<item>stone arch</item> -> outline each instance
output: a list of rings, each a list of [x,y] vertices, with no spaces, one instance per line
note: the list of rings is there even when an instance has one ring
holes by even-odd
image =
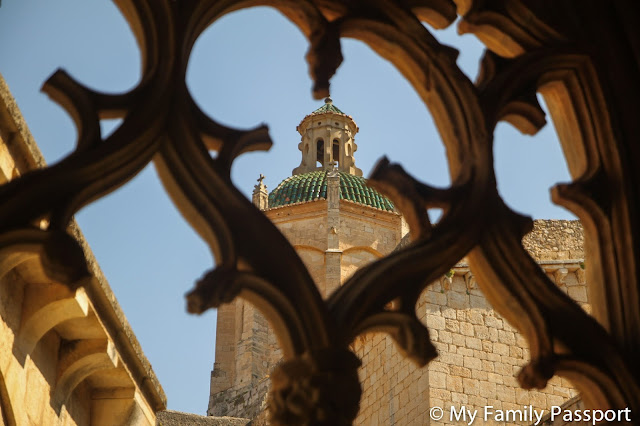
[[[347,249],[342,252],[341,262],[342,280],[343,281],[347,279],[351,276],[359,269],[383,257],[383,254],[370,247],[364,246],[355,246]]]
[[[617,246],[621,253],[631,252],[633,247],[619,247],[631,241],[624,237],[631,225],[624,196],[608,200],[612,205],[611,214],[602,206],[589,197],[588,183],[596,185],[598,181],[623,176],[622,162],[614,145],[607,142],[615,139],[611,126],[611,120],[601,88],[589,59],[585,57],[577,57],[574,64],[566,70],[545,73],[540,80],[539,91],[546,101],[574,183],[554,187],[552,191],[552,201],[576,213],[584,227],[586,263],[591,266],[586,271],[589,291],[593,298],[604,302],[595,304],[593,314],[605,328],[618,333],[624,332],[630,318],[624,319],[624,305],[628,304],[632,296],[626,297],[605,284],[610,280],[637,281],[635,276],[620,276],[631,271],[621,258],[616,259],[615,252],[601,249],[607,246]],[[640,319],[634,318],[634,329],[640,328]],[[584,87],[592,88],[589,93]],[[620,333],[619,339],[626,340]]]
[[[353,246],[355,247],[350,247],[344,250],[343,251],[343,255],[348,254],[355,251],[365,251],[371,254],[377,258],[381,258],[385,255],[371,247],[367,246]]]
[[[337,138],[332,141],[332,161],[336,162],[339,167],[340,164],[340,142]]]
[[[535,91],[543,81],[555,81],[569,93],[555,112],[552,100],[547,100],[553,118],[565,122],[567,110],[576,109],[575,123],[586,138],[582,141],[566,133],[567,144],[560,138],[566,157],[574,156],[580,145],[597,154],[587,173],[577,177],[569,164],[574,183],[556,186],[554,198],[577,215],[585,224],[585,233],[601,247],[616,247],[589,264],[603,277],[601,269],[606,268],[614,274],[606,279],[609,298],[595,303],[610,314],[607,320],[616,322],[609,328],[621,347],[636,340],[640,317],[636,315],[638,307],[638,288],[621,284],[636,281],[637,262],[628,253],[634,253],[633,238],[627,234],[631,226],[629,205],[636,195],[630,185],[617,185],[632,172],[624,167],[616,145],[618,135],[611,131],[611,121],[606,111],[615,111],[615,105],[608,105],[601,85],[593,58],[573,51],[527,51],[530,46],[487,46],[494,51],[511,51],[510,58],[520,55],[507,66],[493,52],[486,53],[479,81],[480,95],[473,93],[474,85],[456,68],[427,48],[425,59],[411,54],[412,49],[421,49],[394,29],[372,21],[367,28],[352,26],[342,34],[360,39],[382,57],[393,63],[404,75],[429,108],[448,152],[451,181],[466,189],[467,199],[453,197],[463,204],[449,210],[440,225],[439,240],[424,238],[420,249],[411,251],[422,269],[430,272],[422,278],[431,281],[439,265],[453,265],[464,251],[490,304],[524,335],[531,347],[531,362],[520,371],[519,380],[523,388],[543,388],[554,373],[571,379],[591,407],[624,407],[638,404],[636,384],[619,351],[595,321],[582,311],[543,274],[522,246],[521,240],[531,227],[530,221],[508,208],[497,193],[492,158],[494,128],[499,121],[507,121],[526,134],[535,133],[544,123],[544,115],[535,99]],[[555,341],[562,341],[576,358],[570,362],[556,360]],[[407,277],[401,272],[379,286],[388,289],[404,280],[403,287],[408,288],[407,279],[415,280],[417,276]],[[353,306],[377,293],[374,285],[351,299]],[[387,161],[371,175],[387,184],[384,173],[393,173]],[[408,265],[409,253],[404,261],[392,255],[386,269],[378,268],[377,273],[389,273],[395,263]],[[410,227],[432,235],[425,223],[410,218]],[[413,214],[425,208],[421,201],[404,199],[413,206],[405,210]],[[438,203],[435,197],[424,197],[424,202]],[[430,255],[439,260],[428,268]],[[586,349],[584,341],[599,342]],[[427,77],[416,69],[430,69]],[[499,45],[502,39],[493,37],[489,40]],[[467,24],[471,32],[482,28]],[[546,42],[557,45],[551,34]],[[475,212],[472,221],[464,212]],[[571,328],[560,327],[561,323],[572,324]],[[603,224],[600,229],[587,222]],[[516,27],[506,26],[506,34]],[[476,17],[468,16],[464,19],[469,22]],[[388,49],[390,38],[395,47]]]

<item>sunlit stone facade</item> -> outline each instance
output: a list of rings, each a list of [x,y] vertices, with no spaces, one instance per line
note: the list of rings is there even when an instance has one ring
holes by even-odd
[[[0,422],[5,425],[130,425],[151,426],[156,424],[156,412],[166,408],[166,397],[128,322],[79,229],[74,223],[68,231],[81,245],[89,271],[88,275],[73,282],[63,282],[45,266],[43,249],[37,243],[40,230],[34,226],[32,232],[34,245],[3,243],[0,253]],[[0,75],[0,186],[46,165],[3,79]],[[69,248],[61,241],[50,245],[47,249],[63,254]],[[37,225],[42,229],[48,225],[43,219]]]
[[[527,405],[541,413],[553,405],[560,405],[577,394],[565,379],[554,378],[543,391],[526,391],[520,388],[515,377],[529,356],[526,342],[487,302],[464,258],[450,272],[424,291],[417,304],[418,318],[428,326],[440,356],[424,368],[419,368],[399,353],[391,338],[387,334],[372,333],[361,336],[354,342],[353,349],[363,363],[359,371],[363,392],[357,425],[377,425],[464,424],[459,421],[448,421],[448,414],[440,422],[429,419],[429,408],[440,407],[447,413],[464,406],[473,411],[489,405],[496,409],[520,410]],[[305,117],[297,128],[300,135],[301,164],[269,194],[261,176],[251,199],[289,240],[309,270],[323,297],[327,297],[358,269],[402,246],[409,244],[409,228],[388,199],[367,186],[360,170],[354,167],[356,123],[328,99],[322,107]],[[239,299],[218,310],[216,356],[208,415],[226,415],[254,419],[258,425],[264,422],[265,397],[269,386],[269,373],[281,358],[275,336],[262,315],[251,305]],[[590,310],[585,282],[582,226],[576,221],[536,221],[533,232],[525,238],[524,245],[551,279],[586,310]],[[528,419],[515,419],[508,424],[532,424]],[[499,422],[478,420],[473,424],[504,424]]]

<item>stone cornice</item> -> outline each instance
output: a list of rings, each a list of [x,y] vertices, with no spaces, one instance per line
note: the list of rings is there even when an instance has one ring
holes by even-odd
[[[89,246],[75,221],[71,221],[68,231],[78,242],[82,248],[87,265],[93,277],[83,280],[82,284],[92,308],[106,332],[105,337],[112,341],[119,356],[123,361],[123,365],[150,404],[153,410],[161,410],[166,408],[167,398],[129,323],[96,260]],[[19,175],[29,170],[47,166],[45,161],[4,81],[0,75],[0,128],[7,129],[13,132],[9,141],[11,155],[18,159],[15,166],[23,168],[19,170]]]

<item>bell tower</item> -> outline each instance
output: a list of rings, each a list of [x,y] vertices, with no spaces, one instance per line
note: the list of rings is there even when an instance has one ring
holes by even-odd
[[[264,213],[289,241],[307,268],[322,297],[328,297],[350,276],[359,268],[372,262],[395,249],[407,232],[406,224],[389,199],[368,186],[361,170],[356,167],[353,155],[357,148],[354,138],[358,128],[353,118],[338,109],[328,97],[322,106],[304,117],[296,129],[302,137],[298,147],[302,155],[301,164],[269,193],[261,174],[252,194],[252,203]],[[257,308],[241,298],[219,308],[216,335],[215,362],[211,377],[211,389],[208,414],[216,416],[236,416],[254,419],[264,413],[263,403],[270,385],[269,373],[282,357],[275,334]]]
[[[297,175],[320,170],[332,170],[335,164],[338,171],[361,177],[363,172],[355,166],[354,153],[357,149],[355,141],[355,135],[359,130],[354,120],[335,106],[330,98],[326,98],[324,105],[303,118],[297,128],[302,138],[297,148],[302,152],[302,159],[300,165],[292,171],[292,174]]]

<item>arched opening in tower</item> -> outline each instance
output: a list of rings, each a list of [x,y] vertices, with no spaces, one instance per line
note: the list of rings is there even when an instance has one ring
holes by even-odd
[[[336,139],[333,140],[332,149],[332,159],[339,167],[339,156],[340,152],[339,145],[339,141]]]
[[[317,163],[319,163],[319,166],[324,166],[324,141],[321,139],[319,139],[316,144],[317,148],[316,159]]]

